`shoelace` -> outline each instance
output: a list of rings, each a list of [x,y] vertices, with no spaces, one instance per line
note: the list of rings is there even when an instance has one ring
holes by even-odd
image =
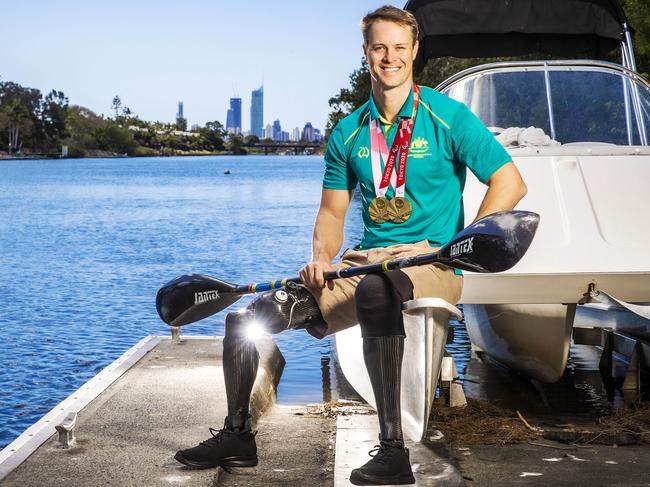
[[[224,428],[220,430],[215,429],[210,427],[209,430],[212,436],[199,444],[210,447],[215,445],[222,441],[223,438],[237,433],[236,431],[229,430],[225,424]],[[257,436],[257,431],[249,431],[253,436]]]
[[[401,448],[397,446],[393,446],[383,443],[378,444],[380,445],[375,445],[373,449],[369,451],[369,456],[373,457],[373,461],[380,463],[385,463],[393,454],[395,450]]]
[[[212,436],[212,437],[200,443],[202,445],[210,447],[220,442],[224,437],[232,434],[233,432],[226,429],[217,430],[210,427],[209,430]]]

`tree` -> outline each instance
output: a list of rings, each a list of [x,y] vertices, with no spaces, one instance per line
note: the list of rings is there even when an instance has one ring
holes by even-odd
[[[111,121],[103,121],[105,122],[94,130],[93,134],[97,142],[98,148],[120,154],[126,154],[131,155],[135,152],[136,144],[132,134],[128,129],[120,126],[116,123]]]
[[[333,110],[329,115],[326,129],[329,133],[339,121],[345,116],[355,110],[367,101],[370,92],[371,86],[370,76],[367,63],[364,59],[360,68],[354,71],[350,76],[350,88],[342,88],[337,95],[331,98],[328,103]]]
[[[244,144],[249,147],[254,145],[260,141],[259,137],[255,135],[251,134],[244,137]]]
[[[120,97],[117,94],[113,99],[111,106],[111,109],[114,113],[114,118],[115,122],[119,124],[127,127],[133,123],[134,119],[138,119],[136,117],[128,106],[124,105]]]
[[[622,0],[622,4],[631,24],[635,31],[634,40],[634,47],[637,63],[637,70],[650,81],[650,3],[646,0]]]
[[[222,151],[225,149],[223,140],[226,133],[221,123],[217,121],[210,122],[207,122],[205,126],[198,129],[200,136],[198,143],[203,150],[212,151]]]
[[[175,126],[177,130],[182,131],[187,131],[187,119],[183,117],[177,117]]]
[[[116,121],[119,117],[121,113],[122,109],[122,103],[120,98],[117,94],[113,99],[112,103],[111,108],[114,112],[114,117]]]
[[[226,146],[227,149],[235,155],[243,155],[247,154],[246,150],[243,148],[244,144],[244,141],[241,135],[237,134],[230,134]]]
[[[32,133],[34,124],[31,115],[25,105],[21,104],[19,100],[15,98],[3,104],[3,118],[6,124],[4,128],[7,130],[8,146],[8,153],[21,152],[23,144],[24,138]]]
[[[68,113],[68,100],[64,93],[60,91],[53,90],[44,98],[41,108],[40,117],[42,136],[44,145],[48,147],[58,147],[63,139],[67,136],[67,129],[66,125]]]
[[[21,152],[24,143],[33,145],[34,141],[33,134],[39,132],[34,129],[39,127],[40,123],[39,116],[41,109],[42,96],[39,90],[25,87],[13,82],[0,82],[0,111],[3,115],[0,120],[2,133],[2,142],[7,145],[9,152]]]
[[[66,121],[67,137],[63,142],[69,146],[69,154],[73,157],[80,157],[84,156],[87,150],[98,149],[99,145],[95,135],[98,130],[106,121],[89,109],[84,107],[73,105],[68,108]]]

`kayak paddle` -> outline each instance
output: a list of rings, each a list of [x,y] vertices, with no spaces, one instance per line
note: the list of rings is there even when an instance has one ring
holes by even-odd
[[[387,272],[394,269],[436,263],[442,264],[473,272],[486,273],[502,272],[511,268],[523,257],[530,245],[538,227],[539,215],[532,212],[517,210],[498,212],[487,216],[473,223],[457,234],[451,241],[434,252],[395,260],[388,260],[378,263],[340,269],[325,273],[325,279],[330,280],[380,272]],[[157,292],[156,307],[159,315],[163,321],[171,326],[181,326],[198,321],[225,309],[237,301],[243,295],[271,290],[284,286],[289,282],[300,283],[301,279],[296,277],[244,285],[238,285],[200,274],[190,274],[181,276],[167,283]]]

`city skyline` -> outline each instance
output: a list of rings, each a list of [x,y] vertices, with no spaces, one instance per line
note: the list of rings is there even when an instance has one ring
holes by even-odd
[[[250,112],[247,107],[251,91],[265,83],[264,124],[279,118],[289,127],[303,126],[306,119],[323,128],[330,110],[327,100],[349,85],[349,74],[360,66],[362,55],[359,21],[364,14],[386,2],[359,0],[353,3],[336,0],[322,4],[288,0],[279,8],[269,8],[267,3],[256,0],[243,4],[189,0],[182,3],[154,0],[99,2],[24,0],[19,7],[3,10],[3,27],[0,31],[1,78],[47,93],[53,89],[63,91],[72,104],[83,106],[99,114],[111,115],[111,102],[116,95],[136,114],[145,120],[174,123],[176,113],[172,107],[182,99],[188,126],[219,120],[225,125],[230,96],[236,91],[242,97],[242,131],[250,129]],[[246,25],[247,35],[241,36],[242,25]],[[24,30],[26,25],[30,26],[28,36]]]
[[[298,127],[294,127],[291,132],[282,130],[280,119],[275,119],[272,124],[262,125],[262,129],[259,133],[254,133],[252,123],[250,130],[244,131],[241,124],[242,99],[236,96],[230,98],[230,107],[227,111],[225,129],[228,134],[255,135],[261,139],[267,138],[276,141],[297,141],[304,140],[312,142],[319,142],[323,140],[325,134],[319,129],[315,128],[310,121],[306,121],[303,128]],[[251,91],[251,112],[255,111],[253,107],[257,102],[257,111],[263,106],[263,86],[257,90]],[[187,121],[184,117],[184,101],[178,101],[178,110],[176,116],[176,124],[183,124],[187,129]],[[192,124],[191,129],[199,128],[199,124]],[[260,120],[264,113],[260,113]]]
[[[275,119],[272,124],[267,124],[264,129],[263,138],[275,141],[287,142],[288,141],[295,142],[299,141],[318,142],[323,142],[324,138],[324,134],[318,129],[314,128],[312,122],[306,121],[302,130],[298,127],[293,128],[291,132],[283,130],[279,119]]]

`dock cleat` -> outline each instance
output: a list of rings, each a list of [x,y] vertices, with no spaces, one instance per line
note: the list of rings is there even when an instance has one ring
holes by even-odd
[[[258,463],[257,451],[255,439],[256,433],[251,431],[250,424],[248,420],[243,428],[232,428],[227,417],[221,430],[210,429],[211,437],[192,448],[178,451],[174,456],[175,460],[193,469],[204,469],[218,467],[228,468],[233,467],[255,467]]]
[[[354,485],[392,485],[415,484],[415,479],[412,472],[409,457],[409,450],[404,447],[403,441],[399,440],[380,440],[380,444],[368,453],[373,457],[368,462],[361,467],[353,470],[350,476],[350,482]]]

